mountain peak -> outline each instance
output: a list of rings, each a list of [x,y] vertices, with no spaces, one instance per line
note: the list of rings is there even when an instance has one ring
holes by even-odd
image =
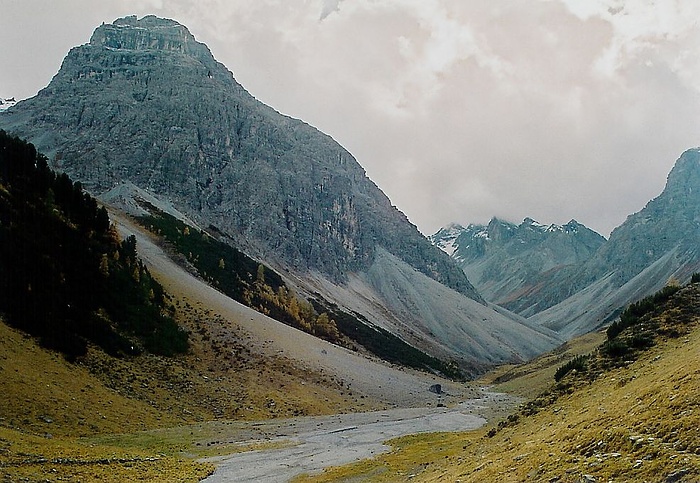
[[[92,47],[102,47],[114,50],[141,51],[164,51],[180,53],[200,59],[213,58],[208,48],[203,44],[197,41],[187,28],[174,20],[161,18],[151,15],[139,19],[134,15],[117,19],[111,24],[103,24],[95,29],[89,43]]]
[[[561,227],[566,233],[576,233],[581,229],[586,229],[586,227],[578,222],[574,219],[573,219]]]
[[[0,111],[3,111],[8,109],[16,104],[17,102],[14,97],[8,99],[2,98],[0,98]]]
[[[700,148],[693,148],[685,151],[676,162],[668,176],[665,192],[672,191],[676,191],[680,190],[684,192],[690,193],[693,187],[697,187],[700,182]]]
[[[499,218],[495,216],[493,216],[490,220],[488,224],[489,225],[493,225],[497,224],[504,225],[512,226],[513,224],[509,222]]]
[[[112,25],[142,27],[171,27],[178,26],[188,30],[183,25],[174,20],[158,17],[154,15],[149,15],[145,16],[140,19],[135,15],[131,15],[116,19]]]
[[[327,136],[302,121],[286,117],[257,101],[236,82],[231,72],[214,58],[206,45],[196,40],[186,27],[175,21],[151,16],[128,16],[96,28],[89,43],[71,49],[50,84],[39,95],[2,114],[0,126],[37,142],[37,147],[49,156],[54,166],[78,179],[95,194],[104,194],[126,181],[168,202],[199,224],[216,226],[234,245],[267,262],[305,275],[313,270],[340,284],[351,274],[371,268],[378,246],[398,256],[415,269],[476,300],[481,300],[459,267],[429,243],[368,177],[350,153]]]
[[[460,231],[464,230],[464,227],[460,224],[455,222],[451,222],[443,227],[438,231]]]
[[[457,238],[465,229],[462,225],[453,222],[441,228],[434,234],[428,237],[431,242],[446,253],[451,256],[456,248],[455,242]]]

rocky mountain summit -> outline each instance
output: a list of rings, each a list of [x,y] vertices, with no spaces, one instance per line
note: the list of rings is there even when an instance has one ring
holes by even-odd
[[[29,138],[51,157],[55,165],[83,183],[97,195],[127,181],[170,199],[186,211],[196,211],[197,217],[219,228],[255,255],[303,270],[317,270],[337,281],[345,280],[348,273],[369,268],[377,245],[384,246],[423,273],[475,299],[481,300],[462,273],[440,252],[435,251],[374,184],[350,154],[330,138],[305,123],[284,116],[256,101],[185,27],[173,21],[149,16],[139,20],[131,16],[97,28],[88,44],[72,49],[52,82],[34,98],[22,103],[16,114],[3,118],[2,124]]]
[[[492,302],[525,315],[531,315],[528,311],[529,299],[522,299],[524,294],[536,292],[544,280],[561,270],[587,261],[605,241],[602,236],[573,220],[564,225],[543,225],[528,217],[518,225],[494,218],[486,225],[469,225],[465,228],[452,224],[429,237],[437,246],[450,253],[484,297]]]
[[[559,339],[548,330],[526,324],[517,316],[487,307],[462,270],[449,256],[430,244],[370,179],[352,155],[333,139],[301,121],[283,115],[254,99],[186,28],[175,21],[149,16],[139,19],[130,16],[98,27],[87,44],[71,49],[52,82],[35,97],[18,103],[12,110],[0,114],[0,128],[29,140],[48,156],[52,166],[79,180],[95,195],[144,192],[253,257],[273,266],[304,294],[319,294],[433,354],[477,364],[527,358],[555,345]],[[420,294],[412,287],[417,282],[430,289]],[[461,336],[455,339],[451,327],[459,327]]]
[[[453,256],[458,247],[456,244],[457,238],[465,231],[465,227],[457,223],[450,223],[450,224],[442,228],[432,235],[428,236],[428,239],[435,245],[449,255]]]

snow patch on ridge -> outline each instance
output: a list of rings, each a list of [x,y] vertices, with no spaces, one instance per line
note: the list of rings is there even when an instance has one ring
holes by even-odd
[[[0,98],[0,111],[4,111],[14,106],[17,102],[14,97],[10,98]]]
[[[457,238],[465,229],[464,227],[456,223],[450,223],[450,224],[442,228],[436,233],[428,237],[431,243],[436,246],[449,255],[453,256],[458,247],[456,243]]]

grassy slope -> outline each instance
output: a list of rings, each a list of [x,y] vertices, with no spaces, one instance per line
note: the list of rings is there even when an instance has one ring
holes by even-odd
[[[605,372],[591,383],[578,381],[570,394],[565,394],[533,416],[521,416],[517,422],[488,435],[490,427],[473,433],[418,435],[391,441],[395,449],[389,454],[350,466],[333,469],[322,475],[300,480],[317,482],[326,481],[459,481],[463,482],[500,481],[543,481],[578,482],[588,474],[598,481],[698,481],[700,476],[700,329],[697,314],[700,286],[695,285],[696,313],[688,331],[675,338],[662,337],[654,347],[642,353],[635,362]],[[679,311],[672,309],[657,317],[663,326],[673,324]]]
[[[6,481],[53,481],[60,477],[73,478],[77,481],[88,481],[107,476],[113,481],[127,480],[137,475],[147,478],[156,478],[159,474],[173,481],[196,481],[211,470],[208,466],[181,459],[174,454],[166,455],[154,448],[134,448],[128,449],[89,443],[78,438],[87,434],[136,431],[144,428],[178,424],[176,419],[139,400],[129,399],[108,388],[84,367],[68,363],[59,355],[41,348],[30,338],[0,322],[0,393],[4,394],[0,409],[0,476]]]
[[[222,430],[207,422],[224,418],[253,420],[300,415],[328,414],[346,411],[350,408],[373,409],[372,401],[352,397],[340,384],[323,374],[311,372],[282,357],[264,358],[246,349],[244,334],[236,333],[235,324],[208,312],[197,303],[180,294],[175,300],[180,316],[179,323],[190,330],[190,354],[169,358],[146,354],[133,358],[115,359],[92,347],[86,357],[73,364],[67,362],[58,354],[39,347],[32,338],[0,322],[0,392],[4,395],[0,410],[0,479],[38,481],[72,478],[76,481],[129,481],[138,478],[148,481],[198,481],[212,470],[211,465],[194,463],[192,457],[206,455],[207,447],[195,443],[218,438]],[[226,325],[237,336],[224,342],[217,340],[217,332]]]
[[[550,386],[554,378],[554,374],[559,367],[576,356],[590,353],[605,340],[605,332],[594,332],[577,337],[567,342],[556,349],[541,355],[526,364],[520,365],[505,365],[498,368],[483,377],[480,382],[487,385],[493,385],[495,391],[510,393],[527,398],[533,398]]]
[[[130,400],[118,393],[105,387],[99,379],[82,366],[66,362],[61,355],[43,349],[23,333],[0,323],[0,356],[1,364],[0,391],[3,395],[3,403],[0,407],[0,420],[3,426],[37,434],[49,433],[55,436],[80,436],[102,432],[134,431],[163,424],[178,424],[177,419],[158,411],[144,402]],[[125,418],[123,413],[128,413],[129,417]]]

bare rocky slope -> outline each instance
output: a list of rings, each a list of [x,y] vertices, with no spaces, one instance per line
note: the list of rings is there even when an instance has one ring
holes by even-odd
[[[139,19],[130,16],[97,28],[88,44],[71,49],[51,83],[36,96],[0,113],[0,127],[31,141],[50,158],[52,166],[69,174],[97,196],[125,186],[136,187],[123,192],[146,192],[202,227],[214,229],[225,241],[276,268],[303,293],[319,293],[346,308],[357,311],[374,324],[390,328],[414,344],[471,367],[509,360],[520,360],[558,344],[558,338],[547,329],[529,326],[512,314],[491,310],[451,258],[431,245],[368,177],[353,156],[328,136],[300,121],[282,115],[253,98],[186,28],[175,21],[149,16]],[[400,300],[371,280],[386,253],[408,270],[436,282],[434,290],[417,296],[395,270],[382,274],[382,286],[404,290]],[[425,310],[452,303],[449,320]],[[464,336],[458,339],[444,325],[456,326]],[[362,299],[353,288],[359,282]],[[480,338],[487,332],[494,332],[486,341]]]

